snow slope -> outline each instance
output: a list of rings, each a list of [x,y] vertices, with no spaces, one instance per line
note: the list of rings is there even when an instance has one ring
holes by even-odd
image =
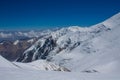
[[[1,65],[0,66],[0,80],[102,80],[100,79],[105,80],[119,80],[120,78],[119,74],[106,74],[96,73],[90,74],[86,73],[74,72],[61,72],[55,71],[57,72],[49,71],[44,71],[33,69],[24,69],[26,68],[22,69],[21,67],[17,68],[13,64],[2,57],[0,55],[0,64],[3,64]],[[22,63],[21,65],[23,68],[23,66],[25,67]],[[36,62],[33,63],[36,64]]]
[[[80,73],[70,72],[72,73],[66,72],[61,72],[45,71],[40,71],[28,70],[12,69],[0,69],[0,80],[119,80],[120,78],[119,74],[108,74],[110,75],[106,74],[94,74],[84,73]]]
[[[120,38],[119,33],[120,35],[119,29],[120,31],[120,13],[119,13],[114,16],[110,18],[105,21],[98,24],[92,26],[88,28],[83,28],[76,26],[65,28],[63,28],[54,32],[51,33],[51,34],[44,37],[43,38],[38,40],[34,45],[24,52],[22,56],[17,60],[20,62],[30,62],[35,60],[42,59],[46,61],[54,63],[56,65],[58,65],[66,68],[72,71],[85,72],[98,72],[105,73],[114,72],[119,73],[119,70],[115,70],[118,69],[115,67],[119,67],[119,55],[120,49],[119,51],[120,45],[119,47]],[[110,67],[107,65],[111,65],[110,69],[108,70],[104,70],[104,68],[108,68]],[[101,66],[103,66],[103,68],[98,68]],[[114,66],[111,64],[115,64]],[[106,67],[105,66],[106,64]],[[118,66],[115,66],[116,65]],[[112,68],[114,69],[111,69]],[[112,71],[109,71],[110,70]]]
[[[63,71],[64,73],[64,71],[68,72],[70,71],[66,68],[56,65],[53,63],[43,60],[36,60],[38,61],[34,61],[29,63],[24,63],[14,62],[14,65],[15,63],[18,67],[19,65],[19,68],[26,70],[38,70],[51,71]]]
[[[19,59],[20,62],[31,62],[29,63],[20,63],[16,62],[12,63],[8,61],[1,57],[0,58],[2,67],[0,69],[0,78],[3,80],[41,80],[48,80],[46,79],[53,80],[102,80],[119,80],[120,78],[120,68],[119,70],[120,64],[120,17],[120,13],[119,13],[105,21],[98,24],[90,27],[91,28],[81,28],[77,26],[67,28],[63,28],[52,33],[38,40],[36,43],[23,53],[23,54]],[[13,65],[17,65],[20,69],[15,69]],[[70,70],[72,72],[57,72],[58,71],[65,71],[65,70],[69,71]],[[11,69],[7,68],[2,68],[5,66],[12,67]],[[3,76],[7,74],[7,77]],[[49,70],[50,71],[45,71],[45,70]],[[12,72],[10,71],[13,70]],[[52,71],[57,71],[55,72]]]
[[[108,73],[120,73],[119,66],[120,68],[120,53],[119,55],[120,49],[120,31],[119,33],[120,29],[120,13],[118,13],[118,14],[107,20],[106,21],[91,27],[92,29],[90,30],[95,30],[99,28],[102,31],[103,28],[100,27],[106,27],[110,28],[109,30],[105,31],[98,35],[93,38],[87,38],[89,39],[85,41],[83,40],[84,42],[76,48],[71,51],[66,53],[67,52],[62,52],[58,54],[54,57],[53,58],[53,62],[55,62],[57,64],[61,64],[61,66],[63,66],[71,70],[71,71],[75,71],[79,72],[80,71],[85,72],[90,71],[88,72],[93,72]],[[110,22],[110,26],[106,25]],[[104,26],[103,25],[104,22]]]
[[[99,61],[95,61],[97,62],[93,64],[97,64],[95,65],[92,67],[96,66],[94,67],[98,67],[100,68],[93,68],[96,69],[102,72],[109,72],[107,73],[111,72],[111,73],[115,72],[119,73],[120,71],[119,69],[120,65],[120,52],[119,54],[120,50],[120,34],[119,36],[120,32],[119,33],[120,29],[120,26],[116,26],[116,27],[112,29],[112,30],[105,34],[101,36],[96,39],[93,40],[93,46],[97,48],[99,51],[100,56],[98,57]],[[100,44],[97,43],[101,42],[100,43]]]
[[[52,30],[34,30],[36,31],[32,30],[30,31],[0,31],[0,38],[9,38],[13,37],[11,38],[20,37],[30,37],[28,38],[34,37],[38,37],[46,35],[52,32]]]
[[[55,71],[57,72],[53,71],[55,72],[51,71],[44,71],[33,69],[32,68],[26,69],[24,65],[25,63],[24,64],[22,63],[20,64],[22,65],[17,67],[19,68],[13,67],[17,65],[13,65],[13,64],[2,57],[0,55],[0,62],[1,60],[0,64],[3,64],[1,65],[0,66],[0,80],[102,80],[100,79],[105,80],[118,80],[120,79],[120,75],[118,74],[113,74],[95,73],[91,74],[87,73],[75,72],[61,72]],[[33,62],[32,65],[35,64],[35,65],[39,63],[37,62],[38,63],[34,62]],[[22,67],[23,67],[24,66],[24,69],[20,67]]]
[[[17,68],[17,66],[16,66],[11,62],[9,62],[9,61],[5,59],[0,55],[0,68]]]

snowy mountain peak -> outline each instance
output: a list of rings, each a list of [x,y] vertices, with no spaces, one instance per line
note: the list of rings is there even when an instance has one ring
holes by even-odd
[[[117,27],[115,26],[120,26],[120,11],[119,13],[115,15],[103,22],[104,25],[110,28]]]
[[[85,27],[75,26],[71,26],[67,28],[69,30],[73,32],[82,31],[86,31],[90,28]]]
[[[118,44],[120,44],[119,42],[120,40],[119,32],[120,28],[120,17],[119,19],[120,13],[116,15],[112,17],[107,20],[96,25],[92,26],[88,28],[83,28],[76,26],[69,27],[67,28],[63,28],[53,32],[50,34],[41,38],[31,47],[25,51],[21,57],[19,57],[17,61],[22,62],[30,62],[36,60],[43,60],[54,63],[56,65],[62,66],[72,71],[91,72],[100,72],[99,65],[102,66],[100,65],[104,66],[105,65],[103,64],[111,63],[111,60],[115,60],[117,63],[120,60],[116,61],[116,59],[119,57],[119,53],[117,52],[120,52],[118,48],[120,47]],[[101,69],[104,70],[104,68]],[[119,65],[118,63],[116,64]],[[112,47],[113,46],[115,47]],[[105,63],[104,62],[105,60]]]

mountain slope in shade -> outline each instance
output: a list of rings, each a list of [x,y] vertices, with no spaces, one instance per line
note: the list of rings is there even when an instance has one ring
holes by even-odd
[[[33,38],[31,39],[21,40],[17,40],[13,41],[9,40],[7,41],[5,40],[0,43],[0,55],[1,55],[7,59],[11,61],[13,61],[17,59],[23,52],[36,42],[37,38]]]

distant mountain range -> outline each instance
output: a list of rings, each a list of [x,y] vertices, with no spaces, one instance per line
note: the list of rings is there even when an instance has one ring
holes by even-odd
[[[48,35],[51,31],[55,31],[53,30],[41,30],[35,31],[31,30],[33,31],[0,31],[0,54],[9,60],[12,61],[16,60],[16,58],[17,58],[27,49],[31,46],[39,39],[46,35]]]
[[[38,38],[48,34],[52,32],[50,31],[55,31],[53,30],[33,30],[29,31],[0,31],[0,41],[7,40],[13,40],[22,39],[26,39],[36,37]]]

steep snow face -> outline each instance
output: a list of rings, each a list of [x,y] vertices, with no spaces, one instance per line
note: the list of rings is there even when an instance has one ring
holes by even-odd
[[[75,27],[64,28],[57,31],[51,33],[51,34],[44,37],[40,39],[31,47],[24,52],[18,60],[18,61],[23,62],[31,62],[29,63],[22,63],[14,62],[12,63],[0,56],[0,78],[3,80],[48,80],[46,79],[53,80],[60,80],[58,79],[67,80],[107,80],[120,80],[120,29],[120,13],[118,13],[118,14],[109,19],[104,22],[100,23],[89,28],[80,28],[75,26]],[[54,71],[71,71],[70,73],[62,72],[51,72]],[[40,70],[47,70],[50,72],[42,71]],[[89,73],[94,73],[92,74],[87,74]],[[33,60],[38,60],[36,61]],[[32,62],[29,61],[34,61]]]

